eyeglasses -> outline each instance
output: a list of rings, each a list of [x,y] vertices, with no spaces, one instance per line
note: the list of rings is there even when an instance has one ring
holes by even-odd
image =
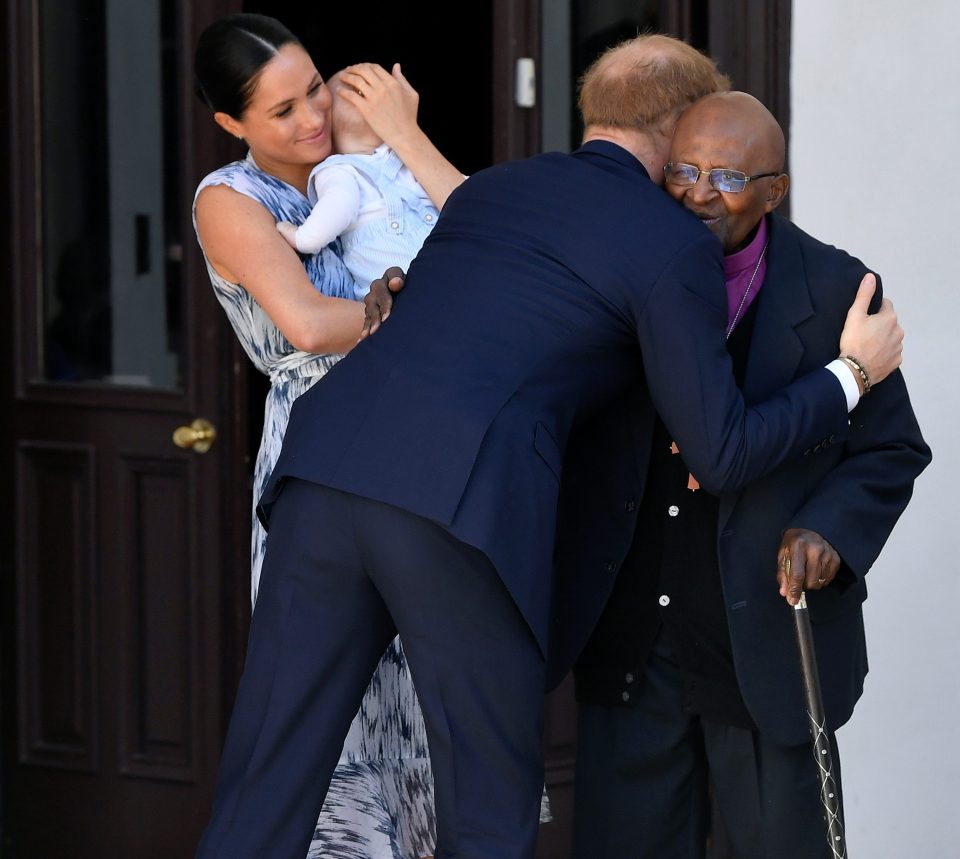
[[[696,184],[701,174],[705,174],[711,186],[718,191],[729,193],[740,193],[746,188],[748,182],[761,178],[782,175],[776,171],[747,175],[741,171],[725,168],[715,168],[708,170],[703,170],[692,164],[668,162],[664,167],[664,175],[667,182],[680,186],[692,186]]]

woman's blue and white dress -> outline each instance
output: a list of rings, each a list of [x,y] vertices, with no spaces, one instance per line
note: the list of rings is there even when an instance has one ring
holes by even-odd
[[[371,681],[360,710],[352,724],[307,856],[326,859],[416,859],[432,854],[435,841],[433,783],[422,716],[399,640],[395,640],[386,652]],[[320,379],[341,356],[303,353],[292,346],[242,285],[228,282],[206,261],[213,289],[245,351],[255,367],[270,378],[271,385],[266,401],[263,433],[254,471],[254,503],[260,495],[278,456],[293,401]],[[249,155],[244,161],[234,162],[206,176],[196,191],[212,185],[224,185],[259,202],[277,219],[300,225],[311,210],[308,201],[297,189],[259,169]],[[326,296],[354,298],[354,282],[342,262],[339,243],[333,243],[314,256],[303,257],[304,268],[315,287]],[[254,514],[252,542],[252,597],[255,601],[266,537]]]

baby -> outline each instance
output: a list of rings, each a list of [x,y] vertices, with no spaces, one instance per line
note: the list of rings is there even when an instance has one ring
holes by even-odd
[[[399,266],[406,270],[436,222],[438,211],[423,188],[399,158],[375,133],[356,108],[338,94],[339,75],[335,75],[329,82],[333,95],[332,131],[335,153],[313,168],[308,181],[308,199],[314,208],[300,227],[281,221],[276,226],[288,243],[301,253],[314,254],[339,236],[342,244],[343,260],[355,282],[355,297],[359,300],[365,296],[372,281],[380,277],[389,266]]]

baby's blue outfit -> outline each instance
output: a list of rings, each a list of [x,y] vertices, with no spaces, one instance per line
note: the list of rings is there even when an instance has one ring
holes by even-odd
[[[361,216],[358,224],[341,233],[342,259],[356,283],[356,298],[362,300],[367,293],[371,282],[381,276],[389,266],[400,266],[405,272],[435,224],[439,213],[422,187],[392,149],[383,144],[370,154],[338,154],[330,156],[314,168],[308,182],[308,199],[312,207],[317,203],[314,178],[317,172],[333,165],[350,167],[358,175],[361,192]],[[362,212],[378,202],[372,196],[375,188],[385,213],[367,220]]]

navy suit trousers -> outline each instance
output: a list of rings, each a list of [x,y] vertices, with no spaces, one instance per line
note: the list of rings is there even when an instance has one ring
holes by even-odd
[[[379,658],[394,635],[399,631],[423,711],[434,772],[438,828],[437,859],[528,859],[535,850],[543,777],[541,742],[545,666],[534,637],[487,557],[429,520],[391,506],[296,479],[286,480],[273,512],[257,605],[253,616],[246,663],[224,749],[211,819],[197,853],[203,859],[304,859],[343,742]]]
[[[706,721],[684,710],[684,674],[660,637],[653,650],[630,707],[580,706],[575,792],[574,859],[705,859],[710,819],[709,784],[721,819],[712,828],[724,830],[736,859],[828,859],[833,855],[827,844],[816,764],[810,743],[787,746],[777,745],[756,731]],[[835,778],[840,788],[839,755],[831,734]]]

